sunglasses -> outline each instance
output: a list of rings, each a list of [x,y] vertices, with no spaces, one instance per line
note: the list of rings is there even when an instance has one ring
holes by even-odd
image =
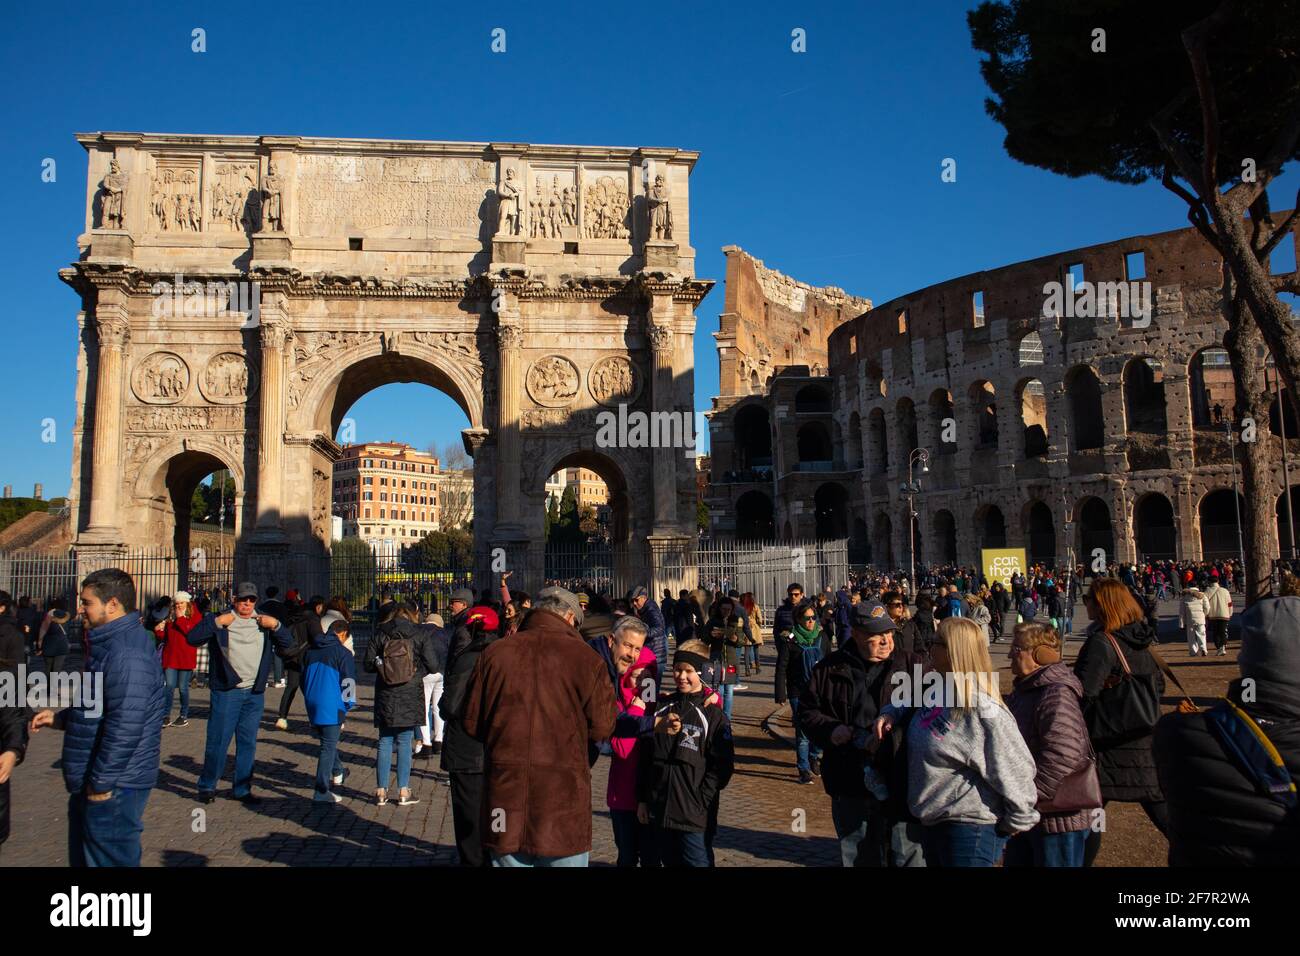
[[[888,606],[891,607],[902,607],[905,605],[900,600],[896,602],[890,602]]]
[[[816,616],[810,615],[802,618],[801,620],[804,622],[812,622],[816,621]]]

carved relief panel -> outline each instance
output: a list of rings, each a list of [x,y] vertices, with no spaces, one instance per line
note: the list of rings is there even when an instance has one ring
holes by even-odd
[[[199,379],[199,389],[204,398],[214,403],[224,405],[245,403],[256,389],[257,381],[255,376],[251,374],[247,360],[243,354],[234,352],[224,352],[211,357]]]
[[[209,191],[208,224],[210,229],[232,232],[251,232],[257,229],[260,218],[260,194],[257,186],[258,166],[257,161],[218,161]]]
[[[597,362],[588,374],[588,387],[593,398],[600,404],[609,407],[615,407],[621,404],[631,405],[639,395],[642,387],[642,376],[634,364],[625,356],[610,356]]]
[[[557,240],[576,240],[578,236],[578,194],[576,172],[573,168],[551,168],[534,166],[530,169],[528,189],[528,237]]]
[[[584,169],[582,221],[582,234],[585,239],[629,239],[631,234],[631,208],[626,171],[593,169]]]
[[[190,377],[189,367],[181,357],[174,352],[158,351],[147,356],[138,364],[132,377],[132,388],[135,395],[140,401],[148,404],[167,405],[179,403],[189,391]]]
[[[156,232],[200,232],[203,227],[202,203],[200,194],[201,158],[160,158],[156,159],[150,195],[149,222]]]
[[[537,404],[548,407],[563,407],[571,404],[578,392],[580,377],[576,366],[567,358],[557,355],[549,355],[535,361],[530,367],[526,375],[526,385],[528,393]]]

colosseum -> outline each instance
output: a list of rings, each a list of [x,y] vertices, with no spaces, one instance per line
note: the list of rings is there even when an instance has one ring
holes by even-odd
[[[1111,561],[1163,558],[1197,560],[1238,555],[1238,480],[1230,421],[1234,404],[1233,377],[1223,343],[1219,257],[1192,228],[1083,247],[945,281],[876,306],[834,288],[816,289],[782,275],[735,247],[727,247],[726,301],[717,339],[722,384],[710,412],[711,472],[707,496],[713,533],[744,538],[848,538],[855,561],[893,570],[916,562],[978,564],[980,548],[1023,547],[1035,561],[1060,562],[1103,549]],[[1292,553],[1283,492],[1300,448],[1291,404],[1274,399],[1268,424],[1258,423],[1258,440],[1270,442],[1279,552]],[[1100,311],[1073,307],[1070,291],[1120,282],[1150,295],[1147,313],[1110,295]],[[1066,291],[1063,309],[1044,290],[1049,282]],[[1300,512],[1299,478],[1292,486],[1293,512]],[[914,503],[909,535],[909,481]]]

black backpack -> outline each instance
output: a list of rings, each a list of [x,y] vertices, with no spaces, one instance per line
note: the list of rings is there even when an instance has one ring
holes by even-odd
[[[1111,634],[1103,632],[1117,655],[1122,671],[1118,680],[1112,683],[1109,679],[1085,715],[1089,735],[1096,749],[1101,749],[1150,735],[1161,715],[1160,700],[1161,694],[1156,680],[1158,671],[1147,674],[1133,674],[1119,644]]]

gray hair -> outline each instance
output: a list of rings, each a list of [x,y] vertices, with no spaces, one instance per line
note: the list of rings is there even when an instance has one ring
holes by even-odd
[[[533,610],[547,610],[563,618],[567,614],[573,614],[574,610],[572,606],[557,594],[549,594],[543,597],[539,595],[533,605]]]
[[[612,632],[612,636],[617,639],[621,639],[624,632],[630,632],[631,636],[639,636],[644,639],[648,636],[649,630],[645,623],[633,615],[628,615],[619,619]]]

